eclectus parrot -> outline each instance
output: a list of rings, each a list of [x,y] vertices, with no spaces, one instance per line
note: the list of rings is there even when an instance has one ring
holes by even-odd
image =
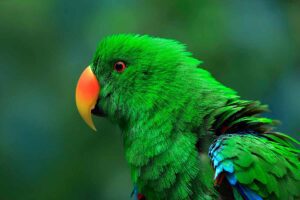
[[[295,146],[300,143],[286,134],[272,131],[277,122],[268,118],[264,118],[258,115],[268,110],[267,106],[262,104],[258,101],[242,100],[235,91],[223,85],[212,77],[210,73],[201,68],[201,61],[193,57],[191,53],[187,51],[185,45],[173,40],[154,37],[146,35],[120,34],[106,37],[100,42],[92,63],[84,71],[80,77],[76,90],[76,102],[79,112],[84,120],[92,129],[96,130],[91,117],[92,114],[106,117],[119,125],[122,131],[126,159],[129,163],[134,190],[133,194],[135,199],[157,200],[162,199],[178,200],[189,199],[242,199],[246,200],[275,199],[285,200],[300,199],[300,150]]]

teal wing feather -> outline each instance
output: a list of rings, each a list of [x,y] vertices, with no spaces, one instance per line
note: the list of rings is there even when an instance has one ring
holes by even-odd
[[[271,134],[232,134],[222,135],[210,146],[209,155],[215,170],[215,176],[216,184],[222,184],[223,175],[231,186],[233,191],[237,191],[244,199],[300,199],[300,151],[298,150],[288,143],[288,136],[277,133]],[[235,192],[235,197],[237,197]]]

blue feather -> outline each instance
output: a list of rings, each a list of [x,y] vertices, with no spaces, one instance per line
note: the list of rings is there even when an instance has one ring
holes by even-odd
[[[257,194],[248,188],[238,183],[238,181],[234,173],[234,164],[229,160],[224,159],[224,158],[221,153],[223,149],[223,147],[221,143],[222,139],[218,139],[214,144],[210,146],[209,151],[209,156],[215,169],[215,179],[222,173],[226,172],[226,177],[228,181],[232,187],[235,187],[245,200],[262,200],[262,197]]]
[[[237,183],[236,186],[236,187],[240,193],[245,199],[246,200],[263,200],[262,197],[261,197],[257,194],[248,188]]]
[[[237,182],[237,180],[234,174],[233,173],[229,173],[227,174],[226,175],[227,179],[232,186],[234,186]]]
[[[133,196],[134,200],[138,200],[138,189],[137,185],[134,185],[134,188],[131,194],[131,199]]]

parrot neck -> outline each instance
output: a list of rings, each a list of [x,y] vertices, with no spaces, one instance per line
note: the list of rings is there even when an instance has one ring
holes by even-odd
[[[132,181],[138,188],[140,193],[151,199],[186,199],[190,196],[190,199],[198,199],[204,196],[211,197],[215,200],[216,193],[213,187],[213,172],[210,166],[207,153],[199,154],[196,145],[198,140],[196,134],[193,134],[187,130],[180,131],[172,119],[166,118],[164,119],[155,116],[145,119],[141,119],[133,124],[135,125],[123,131],[124,135],[125,156],[130,165]]]
[[[199,68],[194,68],[192,73],[173,81],[169,82],[168,92],[162,92],[156,96],[137,96],[140,98],[144,97],[145,104],[136,104],[138,100],[132,100],[128,103],[126,111],[121,114],[123,118],[118,122],[123,132],[124,142],[125,156],[131,168],[131,175],[133,183],[137,185],[140,193],[151,199],[200,199],[205,196],[211,199],[218,199],[213,184],[213,172],[207,155],[209,143],[212,136],[206,129],[207,125],[214,120],[208,118],[208,114],[214,110],[225,105],[229,97],[236,97],[235,92],[222,85],[212,78],[209,73]]]

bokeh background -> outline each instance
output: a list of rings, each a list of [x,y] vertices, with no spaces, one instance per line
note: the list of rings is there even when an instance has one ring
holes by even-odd
[[[90,63],[98,42],[104,36],[115,33],[138,33],[176,39],[186,44],[196,57],[204,61],[204,68],[208,69],[218,80],[235,89],[246,99],[257,99],[270,105],[272,113],[266,115],[281,120],[280,130],[299,138],[300,124],[300,0],[251,0],[245,1],[235,0],[223,1],[201,0],[155,0],[149,1],[127,0],[92,0],[88,1],[50,0],[0,0],[0,106],[0,200],[35,200],[70,199],[74,200],[119,199],[129,199],[132,188],[129,169],[124,158],[120,132],[117,126],[104,119],[99,118],[95,119],[99,131],[95,134],[84,123],[77,112],[74,100],[74,92],[77,80],[84,67]]]

